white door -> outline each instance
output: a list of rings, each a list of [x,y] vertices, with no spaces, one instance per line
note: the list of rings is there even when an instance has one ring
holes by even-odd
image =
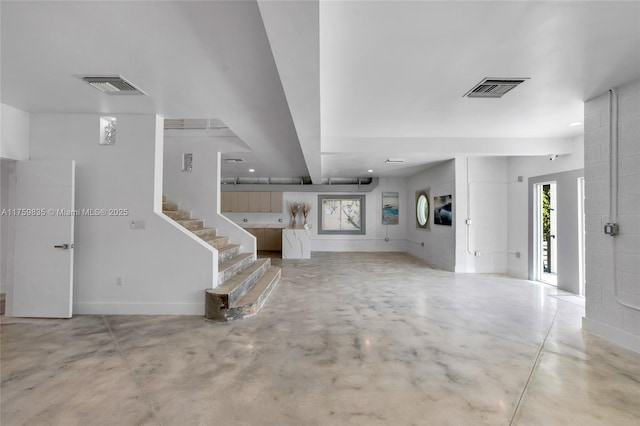
[[[72,314],[73,284],[73,256],[75,205],[74,199],[75,185],[75,163],[71,161],[20,161],[16,165],[15,240],[14,271],[14,284],[12,302],[12,316],[23,317],[69,318]]]

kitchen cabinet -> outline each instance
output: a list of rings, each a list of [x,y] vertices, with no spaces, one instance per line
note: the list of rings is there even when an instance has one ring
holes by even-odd
[[[270,192],[270,208],[272,213],[282,213],[283,211],[283,193],[281,192]]]
[[[233,212],[248,212],[249,206],[249,192],[236,192],[233,198],[232,209]]]
[[[257,243],[257,250],[276,251],[282,251],[282,229],[278,228],[245,228],[245,230],[256,237]]]
[[[222,192],[221,197],[221,212],[248,213],[283,213],[283,199],[282,192],[258,192],[234,191],[232,192]]]
[[[264,231],[264,250],[275,251],[282,251],[282,229],[272,228],[265,228]]]
[[[232,212],[232,194],[235,194],[231,192],[222,192],[221,195],[221,212],[225,213],[226,212]]]
[[[256,237],[256,246],[257,250],[265,250],[264,246],[265,240],[264,232],[265,228],[246,228],[245,230],[251,234]]]

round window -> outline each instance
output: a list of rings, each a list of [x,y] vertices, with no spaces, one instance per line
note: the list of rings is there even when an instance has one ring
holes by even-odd
[[[426,228],[428,223],[429,215],[429,201],[426,193],[421,191],[418,195],[416,203],[416,218],[418,226],[422,228]]]

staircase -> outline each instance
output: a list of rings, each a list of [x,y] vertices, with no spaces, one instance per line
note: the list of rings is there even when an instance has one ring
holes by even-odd
[[[163,195],[163,213],[218,250],[218,268],[217,287],[205,291],[205,317],[212,320],[223,321],[238,319],[255,315],[264,304],[268,297],[280,280],[281,274],[280,268],[272,266],[270,259],[256,259],[255,253],[240,253],[240,245],[231,244],[228,236],[218,236],[215,229],[204,227],[203,220],[193,219],[190,212],[179,209],[178,205],[168,201]]]

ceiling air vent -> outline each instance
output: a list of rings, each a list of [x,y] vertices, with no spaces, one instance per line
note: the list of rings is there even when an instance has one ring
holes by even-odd
[[[229,128],[221,121],[217,119],[164,119],[164,129],[193,130],[225,130]]]
[[[81,76],[82,80],[86,82],[95,88],[108,95],[147,95],[144,92],[122,77],[118,75],[119,76]]]
[[[390,164],[401,164],[405,162],[405,160],[403,159],[390,159],[392,158],[385,160],[385,163]]]
[[[244,163],[246,162],[244,159],[240,158],[228,158],[224,160],[226,161],[224,162],[234,164],[240,163]]]
[[[530,78],[485,78],[462,97],[479,98],[500,98],[507,93],[525,81]]]

